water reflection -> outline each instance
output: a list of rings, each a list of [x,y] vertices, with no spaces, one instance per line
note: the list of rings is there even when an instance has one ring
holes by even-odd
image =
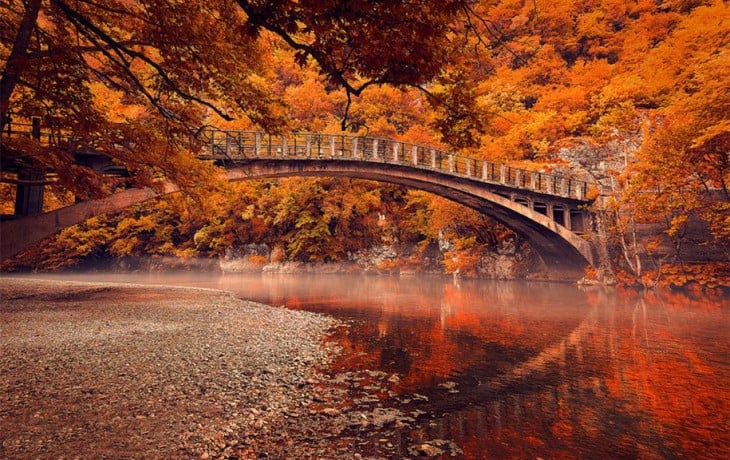
[[[434,415],[399,433],[402,454],[407,455],[406,445],[429,439],[454,439],[468,458],[730,458],[730,304],[725,297],[710,298],[652,293],[642,296],[633,292],[602,289],[584,290],[561,284],[462,281],[459,285],[444,279],[319,276],[203,276],[196,274],[184,279],[155,275],[140,276],[132,281],[216,287],[232,291],[242,297],[274,305],[327,313],[352,321],[353,326],[335,337],[345,351],[335,365],[340,369],[373,369],[400,376],[393,389],[406,398],[408,409],[418,409]]]
[[[329,313],[357,321],[357,328],[337,339],[347,349],[339,367],[377,369],[401,375],[398,390],[404,394],[424,394],[429,400],[411,402],[415,408],[438,415],[434,421],[426,421],[404,435],[404,444],[431,439],[455,439],[467,458],[728,458],[730,451],[730,307],[726,298],[694,299],[672,294],[640,296],[634,293],[600,289],[582,291],[571,286],[556,284],[462,281],[459,286],[443,279],[419,279],[308,277],[298,280],[277,276],[224,281],[222,286],[265,302]]]

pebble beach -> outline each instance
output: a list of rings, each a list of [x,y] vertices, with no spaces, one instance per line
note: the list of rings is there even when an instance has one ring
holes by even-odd
[[[338,322],[326,316],[271,307],[237,299],[226,292],[204,289],[0,278],[0,427],[0,458],[293,458],[317,456],[325,444],[317,441],[315,402],[328,399],[318,384],[323,378],[317,371],[338,351],[322,340]]]

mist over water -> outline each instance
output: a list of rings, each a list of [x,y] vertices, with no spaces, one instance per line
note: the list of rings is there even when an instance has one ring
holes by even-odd
[[[642,296],[633,292],[599,288],[583,290],[569,284],[455,280],[442,278],[317,275],[231,275],[185,272],[171,273],[63,275],[74,280],[192,286],[229,290],[239,297],[273,305],[324,313],[349,321],[350,329],[334,334],[344,353],[334,364],[337,371],[372,369],[396,375],[397,404],[430,414],[399,434],[407,440],[453,439],[464,452],[463,458],[730,458],[730,303],[727,298],[691,298],[682,294],[652,293]]]

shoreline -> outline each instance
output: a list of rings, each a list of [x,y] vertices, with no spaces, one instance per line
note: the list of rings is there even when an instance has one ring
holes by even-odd
[[[223,290],[116,283],[91,283],[2,277],[0,281],[1,367],[0,386],[1,425],[0,456],[7,458],[81,457],[248,458],[260,455],[308,456],[323,448],[316,442],[309,446],[296,440],[297,430],[308,433],[312,428],[307,417],[314,403],[331,399],[320,371],[338,352],[335,346],[325,344],[322,338],[341,323],[327,316],[284,309],[242,300]]]

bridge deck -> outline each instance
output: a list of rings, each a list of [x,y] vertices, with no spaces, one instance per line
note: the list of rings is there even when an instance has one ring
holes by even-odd
[[[197,156],[203,159],[211,159],[223,163],[261,159],[284,160],[300,159],[317,160],[345,160],[384,163],[434,171],[471,180],[554,196],[588,202],[589,182],[559,175],[532,171],[432,148],[388,139],[337,134],[295,133],[284,135],[273,135],[261,132],[245,131],[205,130],[199,135],[200,149]]]

